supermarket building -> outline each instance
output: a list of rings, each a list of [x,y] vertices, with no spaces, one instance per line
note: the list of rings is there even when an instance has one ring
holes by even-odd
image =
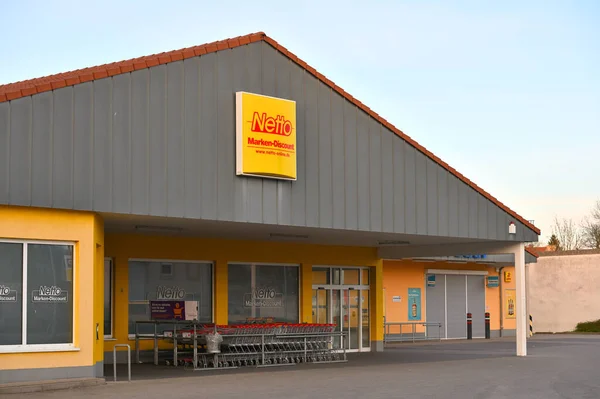
[[[80,377],[101,377],[115,343],[130,343],[135,321],[147,319],[149,299],[190,298],[198,302],[198,320],[223,324],[244,322],[250,317],[272,317],[281,322],[336,322],[348,335],[348,350],[383,350],[384,321],[443,321],[445,338],[462,338],[466,312],[490,312],[495,336],[503,329],[517,336],[517,355],[526,355],[525,294],[524,274],[525,242],[538,241],[538,229],[265,34],[259,33],[186,49],[0,86],[0,383]],[[487,283],[488,278],[514,270],[514,276],[506,280],[517,309],[516,318],[502,323],[503,294]],[[256,295],[270,291],[278,300],[265,307]],[[463,261],[461,255],[486,255]],[[418,298],[418,312],[408,311]]]

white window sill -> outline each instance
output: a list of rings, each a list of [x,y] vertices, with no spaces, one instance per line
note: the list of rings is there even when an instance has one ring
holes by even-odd
[[[117,339],[113,337],[105,337],[104,339],[105,343],[107,341],[117,341]]]
[[[80,351],[80,348],[75,347],[72,345],[32,345],[22,346],[0,346],[0,353],[34,353],[57,352],[76,352]]]

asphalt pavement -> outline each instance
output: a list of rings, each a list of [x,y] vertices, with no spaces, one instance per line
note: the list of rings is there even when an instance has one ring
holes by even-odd
[[[470,341],[412,344],[400,344],[387,348],[384,353],[353,354],[347,364],[315,365],[302,365],[263,369],[247,368],[215,373],[211,371],[198,372],[140,364],[133,369],[134,382],[111,382],[101,386],[60,391],[20,394],[18,398],[142,398],[146,399],[207,398],[283,399],[318,398],[411,398],[472,398],[481,399],[512,398],[575,399],[600,398],[600,335],[546,335],[533,337],[528,343],[529,356],[521,358],[515,356],[515,344],[513,340]],[[124,376],[123,368],[118,371]]]

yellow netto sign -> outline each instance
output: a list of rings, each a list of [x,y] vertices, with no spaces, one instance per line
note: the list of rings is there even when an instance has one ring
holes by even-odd
[[[289,180],[296,180],[297,176],[296,141],[296,102],[290,100],[237,91],[236,96],[236,174]]]

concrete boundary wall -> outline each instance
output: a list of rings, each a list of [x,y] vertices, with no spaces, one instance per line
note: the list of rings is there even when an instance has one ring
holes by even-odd
[[[537,263],[527,265],[528,286],[528,301],[529,313],[534,317],[534,332],[549,332],[553,333],[571,331],[575,329],[577,323],[600,319],[600,255],[599,251],[580,251],[574,252],[544,254],[539,258]]]

